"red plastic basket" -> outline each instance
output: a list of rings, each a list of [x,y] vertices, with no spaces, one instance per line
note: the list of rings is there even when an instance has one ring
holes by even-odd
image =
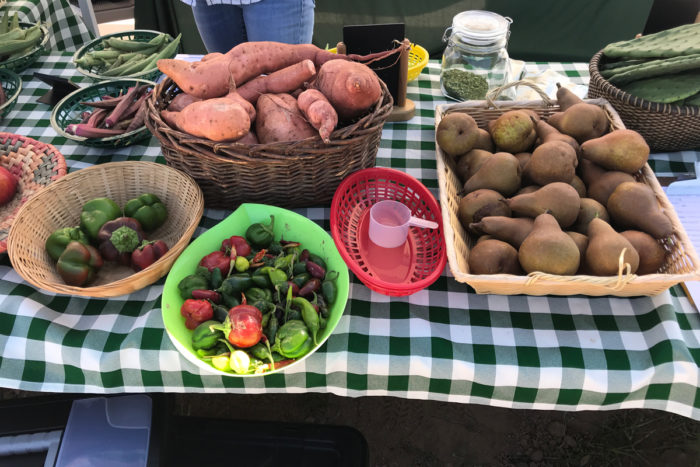
[[[356,276],[370,289],[389,296],[402,296],[412,294],[432,284],[443,272],[446,262],[446,252],[440,207],[431,192],[415,178],[398,170],[386,168],[368,168],[355,172],[343,180],[335,192],[331,205],[330,221],[332,237],[342,257]],[[369,208],[377,202],[386,199],[400,201],[410,208],[412,215],[437,222],[439,227],[435,229],[410,228],[406,243],[399,248],[385,249],[373,244],[368,238]]]

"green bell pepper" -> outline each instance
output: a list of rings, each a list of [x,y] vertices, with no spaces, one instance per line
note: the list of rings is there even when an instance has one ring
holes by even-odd
[[[87,235],[91,240],[95,240],[101,227],[107,222],[115,219],[121,216],[121,210],[117,204],[112,200],[105,197],[92,199],[83,205],[80,217],[80,227]]]
[[[307,326],[300,320],[290,320],[280,327],[275,336],[275,343],[270,349],[279,353],[283,356],[289,358],[298,358],[308,353],[313,347],[313,340],[309,333]]]
[[[247,229],[245,235],[248,242],[253,246],[260,249],[268,247],[274,239],[274,215],[270,215],[270,224],[258,223],[251,224]]]
[[[202,349],[207,350],[215,347],[219,343],[219,339],[223,339],[224,335],[222,331],[211,327],[213,325],[220,325],[219,321],[209,320],[198,325],[193,332],[192,337],[192,349],[197,350]]]
[[[125,216],[137,219],[141,224],[144,230],[149,232],[155,230],[159,227],[164,224],[168,216],[166,205],[154,194],[150,193],[144,193],[138,197],[130,200],[126,203],[124,210]]]
[[[224,279],[221,285],[217,290],[219,292],[226,295],[239,297],[242,292],[254,286],[254,283],[250,275],[246,273],[235,273]]]
[[[90,241],[82,230],[78,227],[67,227],[55,230],[47,239],[45,243],[45,248],[50,257],[56,262],[60,256],[71,241],[77,241],[85,245],[89,245]]]
[[[66,247],[64,251],[57,260],[57,271],[66,284],[73,286],[83,287],[93,279],[96,273],[103,266],[103,260],[97,249],[90,245],[85,245],[77,241],[72,241]]]
[[[178,288],[183,299],[188,299],[192,298],[192,291],[200,289],[208,289],[208,282],[205,278],[198,274],[193,274],[183,278],[178,284]]]

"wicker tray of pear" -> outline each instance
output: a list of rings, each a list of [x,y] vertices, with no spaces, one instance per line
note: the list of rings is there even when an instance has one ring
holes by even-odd
[[[626,128],[611,106],[603,99],[583,100],[564,87],[559,87],[556,102],[539,103],[532,101],[492,106],[493,102],[477,101],[438,107],[436,111],[436,136],[440,192],[449,264],[456,279],[471,285],[480,293],[524,294],[653,295],[688,277],[700,278],[700,261],[648,164],[649,148],[641,134]]]

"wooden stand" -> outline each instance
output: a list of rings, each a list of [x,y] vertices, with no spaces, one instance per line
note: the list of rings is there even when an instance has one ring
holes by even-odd
[[[410,42],[407,38],[403,40],[404,49],[401,53],[399,60],[399,77],[397,94],[393,109],[387,120],[388,122],[409,121],[415,114],[415,103],[406,97],[407,92],[408,70],[408,63],[410,47]],[[346,54],[347,50],[344,42],[339,42],[336,49],[338,54]]]

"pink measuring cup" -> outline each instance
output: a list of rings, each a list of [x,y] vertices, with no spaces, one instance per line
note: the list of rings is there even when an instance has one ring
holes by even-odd
[[[423,219],[412,216],[410,210],[407,206],[400,202],[392,200],[384,200],[376,203],[370,208],[370,213],[369,236],[371,241],[380,247],[389,248],[393,248],[398,247],[404,244],[407,238],[408,232],[410,226],[434,229],[439,227],[436,222]]]

